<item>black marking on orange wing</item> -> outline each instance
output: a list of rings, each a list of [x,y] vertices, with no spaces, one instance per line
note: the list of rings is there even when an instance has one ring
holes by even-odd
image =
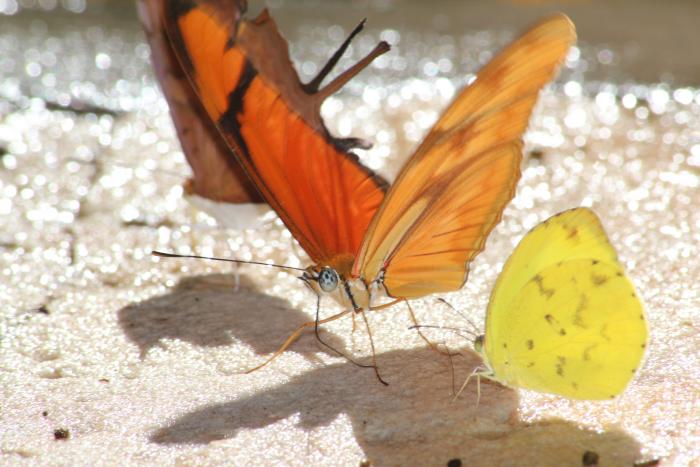
[[[187,48],[177,25],[180,18],[187,15],[191,11],[198,7],[194,2],[184,1],[171,1],[168,5],[163,7],[165,11],[164,15],[167,19],[170,26],[165,29],[175,49],[186,51]],[[181,65],[191,77],[195,76],[195,69],[188,53],[175,53]]]
[[[179,1],[175,0],[170,2],[170,6],[168,7],[168,11],[171,12],[171,17],[175,19],[179,18],[186,15],[192,10],[198,7],[194,2],[188,1]]]
[[[238,83],[228,96],[228,106],[219,119],[219,123],[222,129],[236,137],[236,143],[240,145],[240,149],[245,152],[247,158],[250,154],[248,148],[240,132],[240,124],[238,120],[238,115],[242,113],[244,109],[244,102],[248,89],[257,75],[257,71],[252,65],[249,60],[246,59],[242,73]]]
[[[362,163],[357,155],[353,152],[349,150],[349,143],[355,141],[359,141],[362,139],[352,138],[338,138],[330,134],[327,129],[322,134],[325,140],[335,148],[343,158],[348,160],[365,174],[368,178],[372,180],[378,188],[385,192],[389,189],[390,183],[382,176]],[[357,147],[362,148],[362,146],[352,145],[353,148]],[[372,146],[370,143],[368,148]]]

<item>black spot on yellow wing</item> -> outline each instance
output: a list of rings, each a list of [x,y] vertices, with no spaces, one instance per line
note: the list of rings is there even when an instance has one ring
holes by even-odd
[[[564,366],[566,365],[566,361],[565,357],[561,356],[557,356],[557,362],[555,366],[557,375],[564,377]]]
[[[609,277],[602,274],[598,274],[592,273],[590,277],[591,281],[594,286],[599,287],[604,284],[608,282],[609,278]]]
[[[573,389],[577,391],[578,389],[578,384],[575,382],[571,382],[571,385]]]
[[[555,291],[555,289],[550,288],[546,288],[543,283],[543,279],[541,275],[538,274],[534,276],[532,280],[537,284],[539,291],[540,294],[545,296],[548,300],[549,299],[554,295]]]
[[[583,319],[583,312],[588,306],[588,298],[585,294],[581,294],[577,307],[574,313],[574,316],[572,321],[574,325],[582,328],[586,329],[587,327]]]
[[[578,235],[578,228],[574,227],[572,228],[567,229],[567,239],[573,239],[577,237]]]
[[[545,314],[544,318],[547,322],[549,324],[554,327],[556,332],[561,335],[565,335],[566,332],[561,324],[554,316],[550,314]],[[564,334],[561,334],[563,330]]]
[[[582,354],[582,357],[584,361],[590,361],[591,359],[590,351],[591,352],[596,346],[597,348],[597,344],[593,344],[585,348]]]
[[[566,336],[566,334],[567,334],[565,329],[564,328],[560,328],[559,333],[560,336]]]
[[[534,341],[530,339],[526,341],[526,345],[528,349],[529,350],[533,350],[534,346]]]
[[[535,366],[535,362],[533,361],[534,362],[529,362],[527,366],[529,368],[531,368]]]

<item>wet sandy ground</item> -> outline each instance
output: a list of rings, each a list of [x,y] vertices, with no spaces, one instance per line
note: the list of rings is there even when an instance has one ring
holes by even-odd
[[[637,461],[659,459],[667,466],[700,462],[699,305],[700,102],[698,57],[686,56],[699,33],[688,25],[698,12],[693,2],[596,2],[526,6],[509,3],[387,2],[269,2],[304,77],[311,77],[357,20],[365,16],[371,21],[340,69],[368,51],[382,37],[395,48],[328,102],[323,111],[332,133],[369,138],[376,146],[362,155],[366,162],[391,177],[458,87],[516,30],[551,9],[568,11],[578,26],[580,40],[556,84],[544,93],[526,138],[527,154],[517,194],[474,266],[464,289],[444,297],[469,320],[430,298],[413,303],[422,323],[480,328],[488,296],[501,265],[524,232],[553,213],[583,204],[595,208],[646,304],[652,338],[645,365],[626,393],[614,402],[578,402],[484,383],[479,407],[473,386],[452,403],[450,361],[425,348],[402,308],[370,314],[379,363],[390,387],[382,387],[371,373],[323,351],[312,336],[306,336],[268,368],[249,375],[240,372],[263,361],[296,326],[313,316],[315,298],[291,275],[249,266],[236,269],[216,263],[152,259],[148,253],[154,248],[302,265],[307,261],[278,221],[269,218],[257,231],[217,228],[214,220],[183,201],[180,185],[188,172],[162,98],[150,72],[147,49],[133,13],[122,2],[94,3],[83,13],[28,11],[0,18],[0,386],[0,463],[5,464],[253,464],[357,464],[366,458],[376,465],[419,464],[442,465],[457,457],[466,465],[580,465],[584,451],[598,452],[602,465],[630,465]],[[368,339],[347,320],[327,326],[326,340],[362,360],[368,356]],[[459,383],[479,362],[463,338],[438,330],[430,337],[464,353],[453,361]]]

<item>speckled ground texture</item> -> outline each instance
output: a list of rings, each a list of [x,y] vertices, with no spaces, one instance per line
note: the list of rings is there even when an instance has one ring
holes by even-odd
[[[382,37],[395,48],[325,104],[323,111],[332,133],[370,138],[376,146],[362,155],[366,163],[391,177],[454,93],[484,61],[518,29],[547,11],[564,8],[579,24],[579,47],[571,52],[558,82],[544,93],[526,137],[527,154],[517,192],[461,291],[444,296],[460,314],[431,297],[413,303],[421,323],[480,330],[489,292],[505,259],[525,231],[555,212],[581,205],[595,208],[647,307],[651,338],[645,364],[625,394],[611,402],[580,402],[483,383],[478,407],[473,384],[453,402],[450,360],[428,349],[412,329],[403,307],[370,314],[379,365],[390,386],[381,386],[372,373],[324,351],[312,335],[306,336],[267,368],[249,375],[241,372],[263,361],[297,325],[313,317],[315,298],[294,275],[266,268],[189,260],[161,260],[150,257],[151,248],[306,266],[307,260],[280,223],[270,215],[257,230],[227,230],[183,200],[181,184],[189,172],[150,68],[149,54],[130,2],[84,2],[0,1],[0,121],[0,465],[216,465],[356,465],[367,459],[374,465],[444,465],[453,458],[467,465],[581,465],[584,451],[597,452],[601,465],[625,465],[658,459],[663,466],[700,464],[700,280],[700,93],[694,67],[685,67],[683,45],[676,42],[677,75],[652,48],[682,34],[683,20],[699,16],[694,2],[670,2],[653,14],[648,2],[610,2],[610,15],[598,2],[534,7],[501,3],[488,7],[450,2],[395,2],[270,3],[304,78],[312,75],[357,20],[368,15],[370,22],[340,69],[369,50]],[[367,362],[368,337],[347,318],[323,328],[326,341]],[[429,336],[463,354],[452,359],[457,385],[479,362],[466,338],[438,329]],[[623,38],[605,36],[627,4],[634,11]],[[323,314],[334,313],[334,304],[324,303]],[[477,24],[478,17],[502,19]],[[670,27],[675,14],[682,26]]]

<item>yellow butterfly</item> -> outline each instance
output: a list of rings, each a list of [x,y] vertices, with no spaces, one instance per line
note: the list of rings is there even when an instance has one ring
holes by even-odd
[[[555,215],[537,226],[524,237],[506,263],[492,292],[487,312],[485,335],[478,338],[475,347],[482,354],[488,370],[480,375],[509,386],[557,394],[574,399],[596,400],[613,398],[623,391],[640,366],[647,344],[648,332],[643,306],[623,268],[596,215],[590,209],[578,208]]]

